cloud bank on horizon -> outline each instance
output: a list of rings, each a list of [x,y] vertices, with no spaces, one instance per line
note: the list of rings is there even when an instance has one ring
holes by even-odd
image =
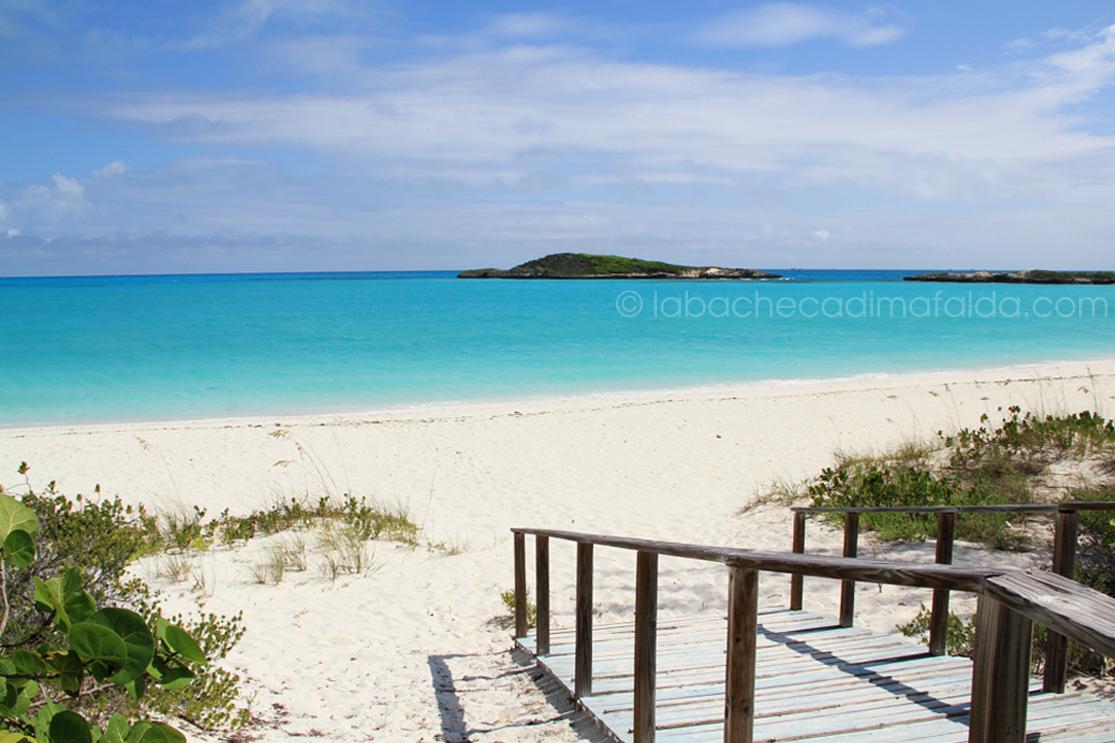
[[[0,275],[201,271],[407,269],[505,265],[557,250],[605,251],[688,262],[757,266],[996,267],[1110,268],[1115,196],[1115,16],[1100,3],[1053,4],[897,5],[766,3],[662,5],[571,4],[543,12],[321,0],[259,0],[99,10],[41,0],[0,0],[0,107]]]

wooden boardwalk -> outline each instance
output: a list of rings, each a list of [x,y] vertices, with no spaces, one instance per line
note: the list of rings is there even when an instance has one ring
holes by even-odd
[[[969,740],[968,718],[974,670],[969,659],[929,655],[926,648],[897,633],[882,634],[855,627],[840,627],[834,620],[799,610],[771,609],[758,612],[759,627],[756,644],[754,741],[829,743],[919,741],[925,743],[963,743]],[[655,725],[655,741],[724,741],[726,617],[704,616],[697,618],[659,619],[657,626]],[[593,690],[577,702],[619,741],[634,741],[634,624],[597,625],[592,630]],[[1034,680],[1027,704],[1027,742],[1115,743],[1115,703],[1080,693],[1044,693],[1040,681]],[[536,656],[534,631],[515,641],[574,696],[575,636],[574,629],[550,629],[550,653]]]

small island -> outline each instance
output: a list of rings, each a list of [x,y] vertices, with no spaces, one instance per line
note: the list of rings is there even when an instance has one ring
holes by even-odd
[[[968,283],[1050,284],[1081,284],[1088,285],[1115,284],[1115,272],[1103,271],[1069,271],[1028,270],[1024,271],[1004,272],[977,271],[971,272],[942,272],[928,273],[904,277],[905,281]]]
[[[580,253],[557,253],[526,262],[509,269],[484,268],[467,270],[458,274],[458,278],[537,279],[741,279],[752,280],[781,279],[780,275],[751,269],[689,266],[610,255],[599,255]]]

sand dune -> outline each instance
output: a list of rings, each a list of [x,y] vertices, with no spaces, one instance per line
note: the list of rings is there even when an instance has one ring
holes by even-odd
[[[13,474],[18,461],[29,461],[34,484],[55,480],[67,494],[101,490],[161,509],[195,503],[210,510],[250,511],[280,497],[349,492],[404,506],[423,527],[423,538],[461,553],[375,544],[376,569],[367,576],[330,581],[313,570],[288,576],[279,586],[255,584],[249,567],[265,544],[213,549],[197,559],[206,586],[201,592],[157,578],[157,565],[149,561],[136,568],[167,592],[173,609],[204,603],[206,611],[243,612],[249,631],[230,661],[242,674],[262,724],[254,733],[267,742],[309,736],[325,740],[427,741],[464,739],[483,741],[591,739],[593,732],[535,682],[533,673],[510,658],[505,609],[498,594],[512,585],[510,525],[540,526],[747,547],[786,549],[790,538],[789,513],[769,507],[738,513],[774,480],[805,478],[831,462],[835,450],[871,451],[969,424],[1010,404],[1052,413],[1115,405],[1115,361],[794,384],[466,405],[375,413],[0,430],[0,465]],[[722,610],[727,576],[718,567],[662,559],[661,613]],[[604,551],[597,553],[596,596],[600,622],[626,618],[632,611],[633,554]],[[912,616],[927,592],[860,585],[859,621],[885,630]],[[554,623],[570,624],[573,604],[573,547],[552,545]],[[833,612],[837,602],[837,587],[807,580],[807,609]],[[835,552],[840,536],[818,524],[810,525],[809,549]],[[930,548],[881,549],[867,540],[861,554],[925,560]],[[762,599],[771,605],[786,601],[787,579],[764,575]],[[957,561],[1000,560],[1000,556],[961,545]]]

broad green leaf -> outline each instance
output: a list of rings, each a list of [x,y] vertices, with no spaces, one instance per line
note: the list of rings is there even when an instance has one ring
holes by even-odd
[[[121,669],[107,680],[111,683],[124,684],[142,678],[154,656],[154,638],[143,619],[136,613],[125,609],[115,608],[104,608],[91,615],[86,621],[90,623],[97,624],[112,630],[122,639],[126,648],[127,658]]]
[[[84,665],[76,652],[72,649],[63,655],[56,655],[50,659],[50,663],[59,675],[59,683],[64,692],[75,693],[80,689],[85,673]]]
[[[19,695],[19,691],[12,683],[3,683],[0,687],[0,707],[6,712],[10,713],[11,709],[15,706]],[[3,714],[4,718],[10,716],[10,714]]]
[[[24,734],[13,732],[0,732],[0,743],[35,743],[35,740]]]
[[[28,675],[40,675],[45,673],[49,670],[47,664],[38,653],[23,649],[15,649],[9,654],[9,658],[18,673]]]
[[[64,602],[65,611],[68,617],[71,622],[79,622],[86,621],[97,609],[95,601],[91,595],[83,591],[78,592],[65,597]]]
[[[54,614],[56,625],[60,628],[68,631],[71,621],[66,611],[62,597],[62,580],[56,576],[45,581],[35,576],[34,599],[39,608],[46,612]]]
[[[122,738],[127,735],[130,726],[126,718],[121,713],[115,713],[109,720],[104,732],[114,734]]]
[[[175,660],[168,661],[155,657],[148,671],[158,684],[167,689],[172,690],[183,688],[191,682],[195,676],[193,672]]]
[[[34,561],[35,549],[33,540],[29,533],[21,529],[15,529],[9,534],[3,544],[4,555],[15,567],[27,567]]]
[[[6,494],[0,494],[0,542],[6,541],[9,534],[16,530],[21,530],[33,534],[37,531],[39,526],[38,521],[33,511],[15,498]]]
[[[76,568],[70,568],[62,575],[61,592],[62,597],[66,599],[82,592],[83,582],[80,570]]]
[[[52,717],[49,727],[49,743],[92,743],[92,737],[90,726],[82,716],[70,710],[62,710]]]
[[[146,675],[142,675],[137,678],[124,684],[125,691],[134,699],[138,699],[142,697],[145,691],[147,678]]]
[[[186,739],[182,733],[168,725],[146,721],[141,721],[134,726],[125,740],[128,743],[185,743]]]
[[[207,663],[207,658],[195,640],[183,629],[177,625],[168,624],[165,629],[164,634],[165,641],[172,651],[189,661],[201,664]]]
[[[113,630],[100,624],[89,621],[73,624],[69,633],[70,645],[83,661],[93,665],[94,676],[102,678],[116,672],[125,667],[129,659],[129,652],[123,639]]]

